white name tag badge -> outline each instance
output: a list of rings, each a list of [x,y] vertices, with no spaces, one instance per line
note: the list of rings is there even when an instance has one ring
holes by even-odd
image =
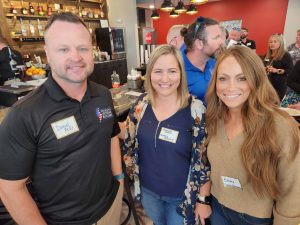
[[[52,128],[55,134],[57,139],[60,139],[70,135],[74,133],[79,131],[79,129],[76,121],[74,116],[71,116],[55,122],[51,123]]]
[[[161,131],[159,135],[159,139],[162,140],[173,143],[175,144],[177,140],[179,133],[179,131],[174,130],[163,127],[162,127]]]
[[[238,188],[242,188],[240,183],[238,179],[233,178],[224,176],[221,176],[224,186],[225,187],[231,187]]]

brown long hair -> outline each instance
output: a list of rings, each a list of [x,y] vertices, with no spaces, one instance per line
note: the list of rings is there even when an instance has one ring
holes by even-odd
[[[284,55],[287,51],[284,48],[284,41],[282,35],[278,34],[274,34],[270,36],[268,42],[269,42],[271,38],[275,38],[280,44],[279,48],[274,57],[272,57],[272,52],[269,45],[268,43],[268,48],[267,53],[265,57],[265,59],[268,59],[273,58],[275,60],[281,60]]]
[[[266,191],[275,200],[280,192],[277,180],[277,169],[280,159],[281,147],[276,144],[278,128],[274,119],[280,117],[280,120],[285,120],[289,125],[291,133],[286,135],[291,136],[292,144],[289,157],[293,159],[298,152],[299,144],[298,128],[294,121],[284,112],[278,109],[279,99],[274,89],[268,80],[264,67],[260,59],[251,49],[240,46],[235,46],[222,53],[219,57],[207,93],[206,98],[208,104],[206,114],[206,121],[208,133],[208,142],[217,132],[217,121],[224,118],[228,110],[227,106],[220,101],[216,93],[216,84],[218,69],[221,62],[228,57],[234,57],[241,67],[244,74],[249,84],[251,91],[248,99],[244,104],[241,111],[244,130],[246,138],[241,148],[241,158],[248,175],[248,180],[258,196],[263,196]]]

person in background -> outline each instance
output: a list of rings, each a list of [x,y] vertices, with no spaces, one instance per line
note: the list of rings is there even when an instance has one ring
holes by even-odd
[[[207,105],[206,120],[208,136],[207,143],[208,158],[211,165],[211,180],[212,208],[211,225],[246,225],[250,224],[289,225],[297,224],[300,220],[300,169],[299,132],[297,124],[287,113],[278,108],[279,100],[277,94],[268,80],[262,60],[251,49],[240,46],[235,46],[227,50],[219,57],[207,94]]]
[[[147,68],[145,86],[147,94],[142,95],[130,111],[125,125],[124,158],[127,172],[134,181],[135,195],[140,198],[147,215],[152,219],[155,225],[180,225],[185,224],[194,225],[199,217],[204,225],[204,219],[210,216],[211,210],[207,202],[196,203],[197,196],[206,196],[210,186],[209,178],[210,166],[207,160],[206,150],[203,145],[206,138],[205,123],[204,118],[205,108],[202,102],[189,95],[187,88],[183,62],[180,51],[171,45],[161,45],[155,49],[151,55]]]
[[[118,138],[119,128],[115,114],[110,91],[104,87],[87,80],[94,67],[92,52],[92,39],[87,27],[80,18],[69,12],[62,12],[51,16],[45,28],[45,48],[47,59],[51,67],[51,74],[43,85],[18,101],[12,108],[0,126],[0,197],[10,214],[17,224],[52,225],[81,225],[86,224],[119,225],[123,191],[122,178],[121,158]],[[30,195],[26,185],[29,177],[31,180],[32,196]]]
[[[229,33],[227,29],[225,27],[221,26],[220,25],[222,32],[222,36],[224,44],[226,44],[229,37]]]
[[[292,44],[289,46],[288,46],[287,50],[288,50],[293,60],[293,64],[295,65],[298,60],[299,62],[300,58],[300,29],[297,30],[296,42]]]
[[[184,43],[184,35],[186,34],[187,30],[186,26],[184,25],[173,25],[169,30],[167,36],[167,43],[173,45],[177,48],[180,49],[181,52],[185,50],[186,48],[185,44]]]
[[[242,28],[241,29],[241,36],[240,41],[241,39],[241,44],[250,48],[254,50],[255,52],[256,50],[256,44],[254,40],[252,40],[248,39],[248,29],[244,27]]]
[[[270,36],[268,44],[268,48],[264,61],[268,75],[270,81],[277,93],[280,99],[280,101],[282,100],[286,92],[287,88],[287,79],[288,75],[292,69],[293,68],[293,64],[292,59],[290,55],[284,48],[284,41],[282,35],[278,34],[274,34]]]
[[[201,100],[204,101],[205,94],[211,77],[211,74],[214,68],[216,61],[214,58],[215,54],[221,51],[224,41],[222,31],[219,24],[216,20],[209,18],[198,17],[194,23],[190,25],[184,39],[187,49],[182,53],[185,66],[185,70],[187,78],[188,89],[191,94],[194,95]]]
[[[287,81],[288,90],[286,94],[281,103],[281,107],[287,107],[288,105],[292,105],[299,102],[300,100],[300,61],[297,61],[295,65],[292,70],[288,76]]]
[[[239,45],[241,41],[241,29],[237,27],[234,27],[230,30],[228,39],[231,40],[233,40],[236,41]]]
[[[24,65],[21,54],[17,51],[11,48],[8,44],[7,40],[2,36],[0,31],[0,85],[3,85],[4,82],[8,80],[17,76],[17,70],[16,66],[19,65]]]

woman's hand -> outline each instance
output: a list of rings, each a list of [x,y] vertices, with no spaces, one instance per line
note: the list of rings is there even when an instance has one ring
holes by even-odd
[[[211,207],[210,205],[200,204],[201,203],[196,203],[195,212],[196,221],[198,219],[199,219],[202,225],[205,225],[205,219],[210,217],[208,216],[210,216],[212,212]]]

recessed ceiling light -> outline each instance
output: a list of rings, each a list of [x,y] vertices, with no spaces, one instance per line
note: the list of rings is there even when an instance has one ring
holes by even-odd
[[[152,4],[150,5],[149,6],[150,9],[154,9],[154,5]]]

